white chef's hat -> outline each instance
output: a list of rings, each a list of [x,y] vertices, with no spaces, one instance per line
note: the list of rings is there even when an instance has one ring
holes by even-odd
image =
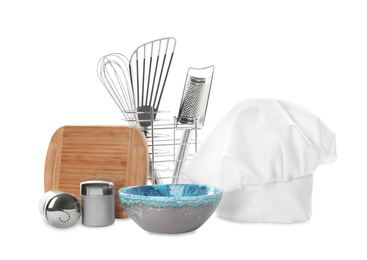
[[[180,177],[180,183],[195,183],[215,185],[223,190],[223,197],[217,211],[218,216],[234,220],[249,222],[266,222],[289,223],[305,221],[311,217],[311,201],[313,173],[319,165],[332,162],[336,159],[335,134],[317,117],[304,108],[294,104],[277,100],[245,100],[236,105],[211,132],[195,156],[184,169]]]

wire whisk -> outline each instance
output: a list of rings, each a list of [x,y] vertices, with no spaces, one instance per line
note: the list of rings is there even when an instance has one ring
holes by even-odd
[[[99,61],[97,67],[97,72],[99,79],[110,95],[122,113],[125,119],[131,126],[135,127],[139,127],[137,115],[133,112],[136,111],[136,106],[133,87],[131,83],[129,67],[129,61],[124,55],[117,53],[112,53],[102,57]]]

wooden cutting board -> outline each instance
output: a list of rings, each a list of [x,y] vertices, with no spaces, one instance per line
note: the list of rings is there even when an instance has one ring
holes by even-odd
[[[138,185],[143,185],[147,183],[147,177],[149,158],[147,141],[142,132],[130,126],[63,126],[56,131],[52,137],[48,148],[45,165],[44,180],[44,188],[45,192],[52,190],[58,190],[72,194],[80,200],[80,183],[86,179],[95,178],[106,178],[114,181],[115,189],[115,218],[126,218],[128,216],[122,207],[118,197],[118,190],[123,187]]]

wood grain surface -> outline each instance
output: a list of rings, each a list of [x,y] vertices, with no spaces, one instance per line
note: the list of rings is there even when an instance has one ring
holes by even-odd
[[[72,194],[80,200],[80,183],[86,179],[95,178],[106,178],[112,180],[115,186],[115,218],[124,218],[128,217],[126,213],[123,209],[119,200],[117,190],[123,187],[138,185],[143,185],[147,183],[147,177],[149,158],[147,142],[142,132],[129,126],[63,126],[56,131],[52,137],[49,145],[46,157],[44,177],[44,188],[45,192],[52,190],[58,190]]]

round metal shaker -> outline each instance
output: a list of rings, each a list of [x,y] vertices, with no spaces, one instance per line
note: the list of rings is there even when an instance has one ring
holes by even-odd
[[[63,192],[56,190],[52,190],[45,193],[41,198],[39,204],[39,209],[41,214],[48,223],[55,227],[60,228],[67,228],[73,226],[79,219],[81,214],[80,209],[80,205],[79,201],[76,197],[71,194]]]
[[[106,179],[91,179],[81,182],[80,187],[82,207],[82,224],[86,226],[97,227],[107,226],[113,224],[115,220],[115,197],[114,184],[112,180]]]

